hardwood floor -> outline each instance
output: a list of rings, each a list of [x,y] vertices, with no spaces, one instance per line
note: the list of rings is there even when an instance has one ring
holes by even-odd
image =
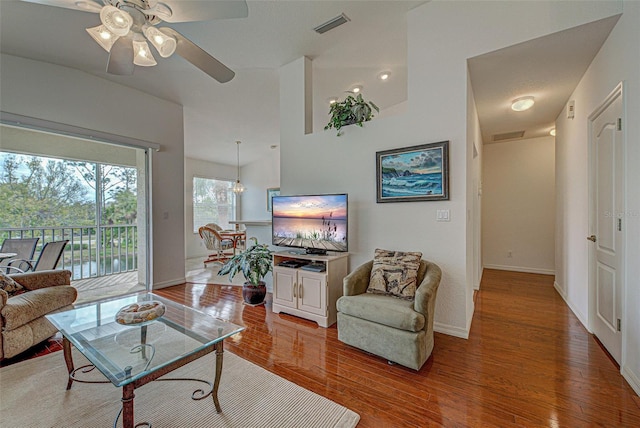
[[[475,297],[476,309],[469,340],[436,333],[434,353],[419,372],[395,365],[391,366],[385,360],[338,342],[336,325],[327,329],[318,327],[315,323],[284,314],[271,314],[270,305],[257,307],[243,305],[240,287],[190,284],[162,289],[157,293],[211,314],[246,326],[246,330],[225,343],[226,349],[274,373],[356,411],[361,417],[360,427],[427,427],[431,426],[464,427],[572,427],[601,426],[640,427],[640,400],[619,374],[619,370],[571,312],[554,289],[552,276],[485,270],[481,290]]]
[[[199,284],[187,284],[158,290],[157,293],[215,316],[245,325],[247,330],[225,341],[226,349],[304,387],[352,409],[361,415],[360,428],[447,426],[451,427],[640,427],[640,400],[619,373],[619,369],[571,312],[554,289],[552,276],[485,270],[480,291],[474,297],[476,307],[470,337],[466,340],[436,333],[434,353],[419,372],[395,365],[390,367],[385,360],[338,342],[336,325],[327,329],[318,327],[315,323],[288,315],[271,313],[270,305],[257,307],[243,305],[240,287]],[[60,340],[58,336],[13,359],[2,361],[2,366],[58,350]]]

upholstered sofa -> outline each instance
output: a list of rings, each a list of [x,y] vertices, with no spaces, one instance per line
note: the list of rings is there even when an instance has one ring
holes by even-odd
[[[417,370],[421,368],[431,354],[434,346],[433,327],[436,296],[441,277],[441,269],[435,264],[421,259],[417,274],[417,287],[413,301],[385,295],[366,293],[374,261],[369,261],[356,269],[343,279],[343,296],[337,300],[337,317],[338,339],[342,342],[382,357],[392,362]]]
[[[24,293],[10,297],[5,291],[0,289],[0,359],[10,358],[24,351],[54,335],[58,330],[45,318],[46,314],[73,307],[72,305],[77,296],[77,290],[70,285],[71,272],[67,270],[47,270],[43,271],[11,275],[10,277],[26,289]]]

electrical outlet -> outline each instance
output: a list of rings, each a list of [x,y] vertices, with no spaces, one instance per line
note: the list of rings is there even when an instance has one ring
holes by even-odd
[[[512,251],[508,251],[507,254],[507,258],[512,258]]]

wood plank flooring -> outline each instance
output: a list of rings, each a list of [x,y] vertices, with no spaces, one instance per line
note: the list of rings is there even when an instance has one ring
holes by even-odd
[[[552,276],[485,270],[480,291],[475,297],[476,308],[470,338],[466,340],[436,333],[434,353],[419,372],[395,365],[391,366],[384,360],[339,342],[335,325],[327,329],[318,327],[315,323],[284,314],[272,314],[270,305],[255,307],[243,305],[240,287],[200,284],[188,284],[162,289],[157,293],[215,316],[245,325],[247,330],[224,342],[226,349],[274,373],[356,411],[361,417],[359,427],[573,427],[609,426],[614,427],[640,427],[640,400],[620,375],[619,370],[571,312],[554,289]]]

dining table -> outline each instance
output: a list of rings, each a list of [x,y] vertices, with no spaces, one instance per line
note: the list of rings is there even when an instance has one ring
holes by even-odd
[[[233,254],[236,255],[238,246],[238,244],[246,239],[246,234],[244,231],[224,230],[220,232],[220,236],[224,239],[232,240],[233,246]]]

